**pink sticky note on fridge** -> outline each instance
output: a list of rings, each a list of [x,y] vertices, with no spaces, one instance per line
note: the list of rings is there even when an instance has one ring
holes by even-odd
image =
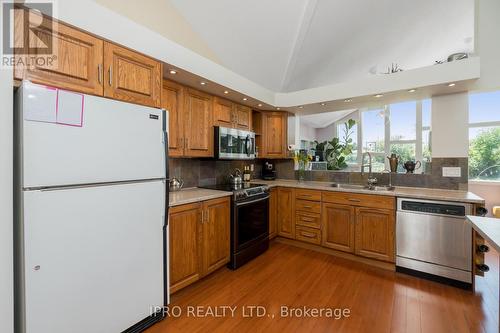
[[[84,95],[80,93],[77,93],[64,90],[58,90],[56,115],[57,113],[57,124],[79,127],[83,127],[84,100]]]

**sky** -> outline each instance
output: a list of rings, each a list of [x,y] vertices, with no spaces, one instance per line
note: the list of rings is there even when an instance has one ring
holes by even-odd
[[[479,93],[475,94],[471,94],[469,98],[469,123],[476,123],[485,122],[500,121],[500,91],[494,91],[496,92]],[[486,128],[482,128],[471,128],[469,131],[469,138],[472,139],[474,138]]]

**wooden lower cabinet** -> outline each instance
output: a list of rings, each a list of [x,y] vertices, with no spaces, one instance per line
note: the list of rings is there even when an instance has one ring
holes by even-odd
[[[228,263],[230,258],[230,199],[227,197],[211,200],[200,203],[190,204],[172,207],[169,214],[169,241],[170,293],[173,293],[193,283]]]
[[[269,207],[269,239],[274,239],[277,235],[278,220],[277,211],[277,198],[278,194],[276,188],[271,188],[270,190]]]
[[[346,252],[354,253],[355,247],[355,208],[351,206],[342,205],[327,203],[323,203],[322,208],[322,222],[323,226],[322,235],[322,246]]]
[[[295,229],[294,206],[294,188],[288,188],[280,187],[277,191],[277,202],[278,230],[278,235],[283,237],[295,239]]]
[[[200,247],[201,243],[202,225],[201,221],[202,215],[201,204],[197,203],[187,205],[177,206],[170,209],[169,220],[169,250],[170,282],[170,293],[173,293],[200,279],[201,275],[201,260],[200,255],[201,251]]]
[[[355,254],[362,256],[389,262],[394,262],[395,249],[394,248],[395,220],[395,214],[394,210],[366,208],[356,208],[355,249]]]
[[[203,230],[202,234],[203,238],[203,243],[202,248],[204,257],[202,261],[203,265],[202,270],[202,275],[208,274],[214,271],[228,263],[230,259],[230,200],[227,198],[221,198],[208,201],[203,204],[203,216],[205,220],[203,223]]]

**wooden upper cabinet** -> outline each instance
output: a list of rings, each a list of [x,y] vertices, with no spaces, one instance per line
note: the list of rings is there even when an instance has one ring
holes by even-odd
[[[214,125],[224,127],[234,127],[234,116],[233,103],[227,100],[216,97],[215,96],[213,106],[214,104]]]
[[[277,191],[277,205],[278,227],[278,235],[283,237],[295,239],[295,230],[294,207],[294,188],[284,188],[280,187]]]
[[[276,188],[271,188],[269,192],[270,192],[269,205],[269,239],[275,238],[277,235],[277,223],[278,219],[277,212],[277,196],[278,196]]]
[[[227,197],[211,200],[203,203],[204,218],[203,227],[203,239],[202,252],[204,256],[202,272],[203,275],[209,274],[228,263],[230,259],[230,199]]]
[[[183,116],[184,100],[184,87],[176,83],[164,80],[163,84],[162,97],[162,102],[161,107],[168,111],[169,127],[168,131],[169,141],[169,156],[172,157],[184,156],[184,120]]]
[[[252,113],[251,109],[245,106],[237,104],[227,100],[215,96],[214,101],[214,125],[219,126],[244,130],[251,131]]]
[[[30,29],[25,29],[32,21],[38,21],[42,18],[33,12],[28,15],[26,11],[16,11],[14,17],[14,36],[16,40],[23,39],[23,54],[16,54],[16,60],[26,59],[23,55],[31,57],[40,56],[46,59],[52,59],[39,65],[28,66],[16,65],[14,69],[14,79],[27,79],[37,83],[90,94],[103,95],[103,40],[59,22],[46,18],[41,23],[37,22],[30,25]],[[39,53],[35,46],[28,51],[28,45],[36,46],[52,38],[52,55],[47,56]]]
[[[252,119],[252,110],[248,107],[242,105],[236,104],[234,106],[234,111],[235,127],[243,130],[250,131],[252,127],[251,125]]]
[[[368,208],[356,208],[356,225],[355,248],[355,254],[371,258],[390,262],[394,262],[395,253],[394,242],[395,220],[395,213],[393,210]]]
[[[263,112],[263,126],[262,141],[260,149],[260,157],[269,158],[282,158],[286,157],[287,153],[287,114],[284,112]]]
[[[202,264],[201,257],[200,241],[202,232],[201,213],[201,205],[198,203],[195,204],[185,205],[171,208],[169,216],[169,252],[170,258],[169,262],[170,270],[170,293],[173,293],[182,288],[200,279],[201,275],[200,273]]]
[[[104,64],[105,72],[104,96],[133,103],[154,107],[160,107],[161,103],[162,75],[162,67],[161,63],[153,59],[112,43],[104,42]]]
[[[355,247],[355,208],[351,206],[340,205],[328,203],[323,203],[322,208],[322,245],[329,248],[347,252],[354,253]]]
[[[186,89],[184,101],[184,119],[185,151],[185,155],[193,157],[213,157],[214,140],[213,121],[213,103],[212,96],[193,89]]]

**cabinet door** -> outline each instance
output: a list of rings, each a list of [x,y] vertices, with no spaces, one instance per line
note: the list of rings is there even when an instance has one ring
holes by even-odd
[[[238,129],[249,131],[251,130],[252,112],[250,108],[242,105],[238,105],[236,104],[234,108],[235,120],[235,124]]]
[[[234,116],[233,103],[227,100],[222,99],[215,96],[214,101],[214,125],[219,126],[226,127],[230,127],[230,128],[234,127],[235,118]]]
[[[226,197],[224,198],[211,200],[203,203],[203,243],[202,247],[203,259],[203,264],[202,275],[208,274],[214,271],[228,263],[230,259],[230,199]]]
[[[354,207],[327,203],[323,203],[322,208],[322,245],[329,248],[352,253],[354,252],[355,236],[355,211]]]
[[[201,204],[191,204],[187,205],[177,206],[170,209],[169,220],[169,250],[170,260],[169,264],[170,268],[170,292],[173,293],[200,279],[201,262],[200,258],[201,250],[199,246],[201,238],[202,227],[201,220]]]
[[[272,188],[270,189],[269,210],[269,239],[274,239],[277,235],[277,197],[277,192],[276,188]]]
[[[106,72],[106,81],[104,87],[104,96],[128,102],[140,104],[155,107],[160,107],[161,103],[162,76],[161,67],[161,63],[153,59],[111,43],[104,42],[104,65]]]
[[[356,228],[355,251],[357,255],[359,255],[389,262],[394,262],[394,241],[395,215],[393,210],[366,208],[356,208]]]
[[[278,235],[283,237],[295,239],[294,207],[294,196],[292,188],[278,188],[278,201],[277,206],[278,214]]]
[[[286,113],[278,112],[265,112],[264,115],[264,122],[265,130],[263,134],[263,145],[264,143],[263,151],[264,157],[271,158],[281,158],[286,157],[287,135],[287,118]]]
[[[184,87],[176,83],[169,81],[163,81],[162,100],[162,107],[168,111],[169,127],[169,156],[173,157],[184,156],[184,135],[183,118],[184,96]]]
[[[213,157],[214,134],[213,127],[213,105],[212,96],[192,89],[187,89],[185,96],[184,112],[185,140],[185,156],[194,157]]]
[[[18,79],[27,79],[33,82],[85,93],[97,95],[103,95],[103,41],[79,30],[46,18],[40,23],[33,23],[28,30],[25,25],[42,19],[36,13],[32,12],[28,15],[26,11],[16,10],[14,17],[14,29],[15,39],[23,39],[23,49],[22,54],[16,54],[16,64],[25,63],[26,56],[32,58],[39,56],[48,61],[39,64],[35,63],[31,66],[16,65],[14,69],[14,77]],[[30,45],[40,44],[44,40],[52,40],[53,55],[43,55],[35,48],[28,50]]]

